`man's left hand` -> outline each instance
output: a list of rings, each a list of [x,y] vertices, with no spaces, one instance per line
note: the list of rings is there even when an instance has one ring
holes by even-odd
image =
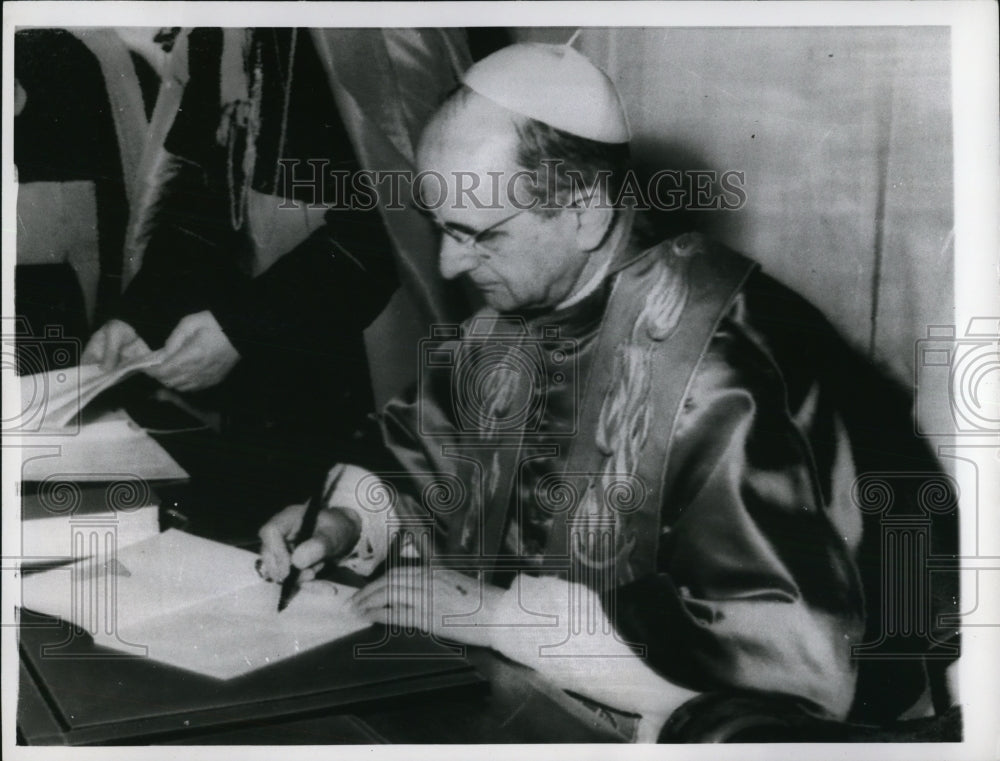
[[[201,390],[219,384],[239,361],[240,355],[228,339],[211,312],[205,311],[189,315],[180,320],[163,347],[164,357],[161,363],[146,370],[147,374],[174,390],[185,392]]]
[[[453,570],[431,570],[425,566],[419,567],[413,566],[393,570],[359,590],[351,600],[354,609],[364,619],[389,626],[412,627],[439,637],[471,645],[487,647],[491,646],[491,624],[497,624],[494,613],[505,590]],[[458,620],[449,620],[448,616],[461,616]]]

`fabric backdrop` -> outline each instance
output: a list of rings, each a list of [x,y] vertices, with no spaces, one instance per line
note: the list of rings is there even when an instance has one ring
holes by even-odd
[[[607,71],[618,86],[630,119],[637,166],[651,171],[659,168],[745,171],[746,204],[737,211],[694,211],[673,215],[674,226],[696,227],[760,261],[766,271],[811,299],[851,341],[908,384],[913,377],[914,341],[926,334],[926,326],[953,322],[953,207],[950,40],[947,28],[904,28],[589,28],[582,31],[574,46]],[[575,29],[521,28],[513,34],[520,41],[566,42]]]

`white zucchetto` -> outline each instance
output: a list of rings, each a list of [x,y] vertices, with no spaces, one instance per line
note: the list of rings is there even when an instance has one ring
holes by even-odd
[[[624,110],[615,87],[607,75],[571,46],[540,43],[519,43],[500,49],[472,66],[463,76],[463,83],[474,91],[508,110],[539,121],[574,135],[605,143],[624,143],[629,141],[630,134]]]

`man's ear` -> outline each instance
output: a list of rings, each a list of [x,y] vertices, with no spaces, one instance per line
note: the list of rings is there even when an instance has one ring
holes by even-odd
[[[576,216],[576,235],[579,248],[584,251],[592,251],[600,247],[607,237],[611,229],[614,219],[614,210],[609,204],[597,203],[581,205],[571,210]]]

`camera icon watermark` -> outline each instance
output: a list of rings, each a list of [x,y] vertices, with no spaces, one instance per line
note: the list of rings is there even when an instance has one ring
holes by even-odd
[[[545,326],[533,331],[521,316],[475,317],[463,327],[456,325],[434,325],[429,338],[420,341],[419,420],[420,432],[427,436],[465,436],[483,438],[529,435],[541,431],[551,394],[558,394],[568,405],[568,409],[560,410],[558,430],[547,431],[547,435],[570,436],[576,432],[577,413],[576,365],[577,361],[576,340],[562,336],[557,326]],[[427,399],[445,397],[451,409],[441,410],[427,403]]]
[[[43,426],[51,399],[78,395],[80,386],[79,363],[82,347],[78,340],[64,336],[61,327],[47,326],[41,335],[33,335],[26,319],[3,320],[2,349],[2,365],[5,389],[20,389],[20,394],[5,394],[1,429],[3,435],[43,435],[47,433]],[[79,421],[73,420],[61,433],[74,433]]]
[[[964,335],[957,337],[955,325],[929,326],[927,338],[917,341],[915,363],[916,431],[919,435],[980,435],[1000,432],[1000,323],[1000,317],[971,319]]]

